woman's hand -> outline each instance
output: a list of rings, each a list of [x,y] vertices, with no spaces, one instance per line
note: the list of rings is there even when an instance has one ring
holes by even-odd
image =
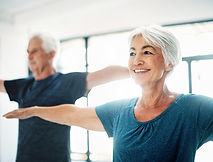
[[[3,115],[3,117],[7,118],[11,118],[9,119],[13,118],[24,119],[29,118],[33,116],[33,113],[36,108],[37,107],[31,107],[29,108],[22,108],[14,110]]]

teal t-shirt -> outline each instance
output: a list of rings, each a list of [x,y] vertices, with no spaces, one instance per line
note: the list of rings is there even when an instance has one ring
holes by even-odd
[[[181,94],[165,111],[155,118],[146,122],[141,122],[137,121],[134,115],[134,107],[138,99],[138,98],[115,101],[96,107],[96,112],[104,127],[109,137],[113,137],[113,161],[116,162],[193,162],[194,160],[196,151],[200,146],[209,141],[213,141],[213,98],[199,95],[189,94],[187,95]]]

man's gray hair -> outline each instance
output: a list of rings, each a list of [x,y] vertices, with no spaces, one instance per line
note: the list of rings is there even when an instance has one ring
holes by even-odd
[[[142,35],[146,42],[153,45],[158,47],[162,50],[162,54],[164,58],[164,60],[165,66],[172,65],[175,67],[179,62],[181,57],[180,53],[180,49],[179,42],[173,34],[165,28],[157,25],[148,25],[150,26],[139,27],[132,31],[129,37],[129,45],[135,37],[139,35]]]
[[[30,40],[34,38],[37,38],[41,40],[42,42],[42,46],[43,50],[47,53],[50,53],[51,51],[55,51],[56,53],[59,52],[59,42],[55,37],[48,33],[37,33],[33,34],[30,38]]]

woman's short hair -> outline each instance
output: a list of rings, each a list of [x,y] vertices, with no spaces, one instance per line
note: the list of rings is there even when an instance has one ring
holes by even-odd
[[[34,33],[30,38],[30,40],[34,38],[37,38],[41,40],[42,42],[42,46],[43,50],[47,53],[49,53],[53,51],[55,51],[57,53],[59,50],[59,43],[57,39],[50,34],[48,33]]]
[[[159,47],[162,51],[162,56],[163,54],[165,66],[172,65],[175,67],[179,62],[181,57],[179,43],[175,36],[169,31],[165,28],[157,25],[148,25],[150,26],[139,27],[132,31],[129,37],[129,45],[135,37],[139,35],[142,35],[146,42],[155,46]]]

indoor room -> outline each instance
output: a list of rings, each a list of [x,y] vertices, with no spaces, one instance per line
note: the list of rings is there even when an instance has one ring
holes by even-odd
[[[38,0],[34,1],[22,0],[0,0],[0,80],[9,80],[33,77],[33,73],[29,67],[29,39],[33,34],[42,32],[49,33],[58,40],[59,49],[57,54],[53,63],[56,71],[63,74],[79,72],[82,73],[89,73],[94,72],[112,65],[116,65],[124,67],[128,67],[128,61],[130,56],[130,52],[128,39],[131,32],[138,27],[150,25],[159,25],[172,33],[180,43],[181,58],[180,62],[168,78],[166,78],[167,87],[172,91],[182,94],[199,94],[213,98],[213,78],[212,74],[213,64],[213,0],[175,0],[171,1],[167,0],[96,0]],[[105,131],[97,131],[89,130],[76,126],[71,126],[70,133],[67,145],[69,145],[69,157],[72,162],[112,162],[115,151],[113,153],[113,138],[109,137]],[[95,86],[86,95],[82,95],[75,100],[74,104],[80,107],[95,107],[112,101],[126,99],[141,97],[141,90],[131,77],[122,79],[116,80]],[[10,100],[12,97],[0,92],[0,162],[16,162],[17,148],[19,141],[19,132],[26,128],[19,128],[19,119],[6,119],[3,115],[19,107],[18,103]],[[213,162],[213,145],[212,138],[212,130],[209,137],[210,141],[197,148],[194,160],[196,162]],[[54,97],[55,93],[48,93],[49,98]],[[59,97],[66,98],[67,92]],[[41,132],[45,130],[37,131],[37,138]],[[213,125],[211,124],[208,129],[213,130]],[[156,151],[159,149],[154,147],[152,151]],[[47,162],[45,159],[36,161]],[[193,107],[197,103],[190,103]],[[187,148],[187,142],[183,145]],[[49,106],[47,105],[37,105],[40,106]],[[27,139],[27,136],[21,139]],[[56,145],[51,147],[60,147]],[[62,104],[67,103],[58,102]]]

